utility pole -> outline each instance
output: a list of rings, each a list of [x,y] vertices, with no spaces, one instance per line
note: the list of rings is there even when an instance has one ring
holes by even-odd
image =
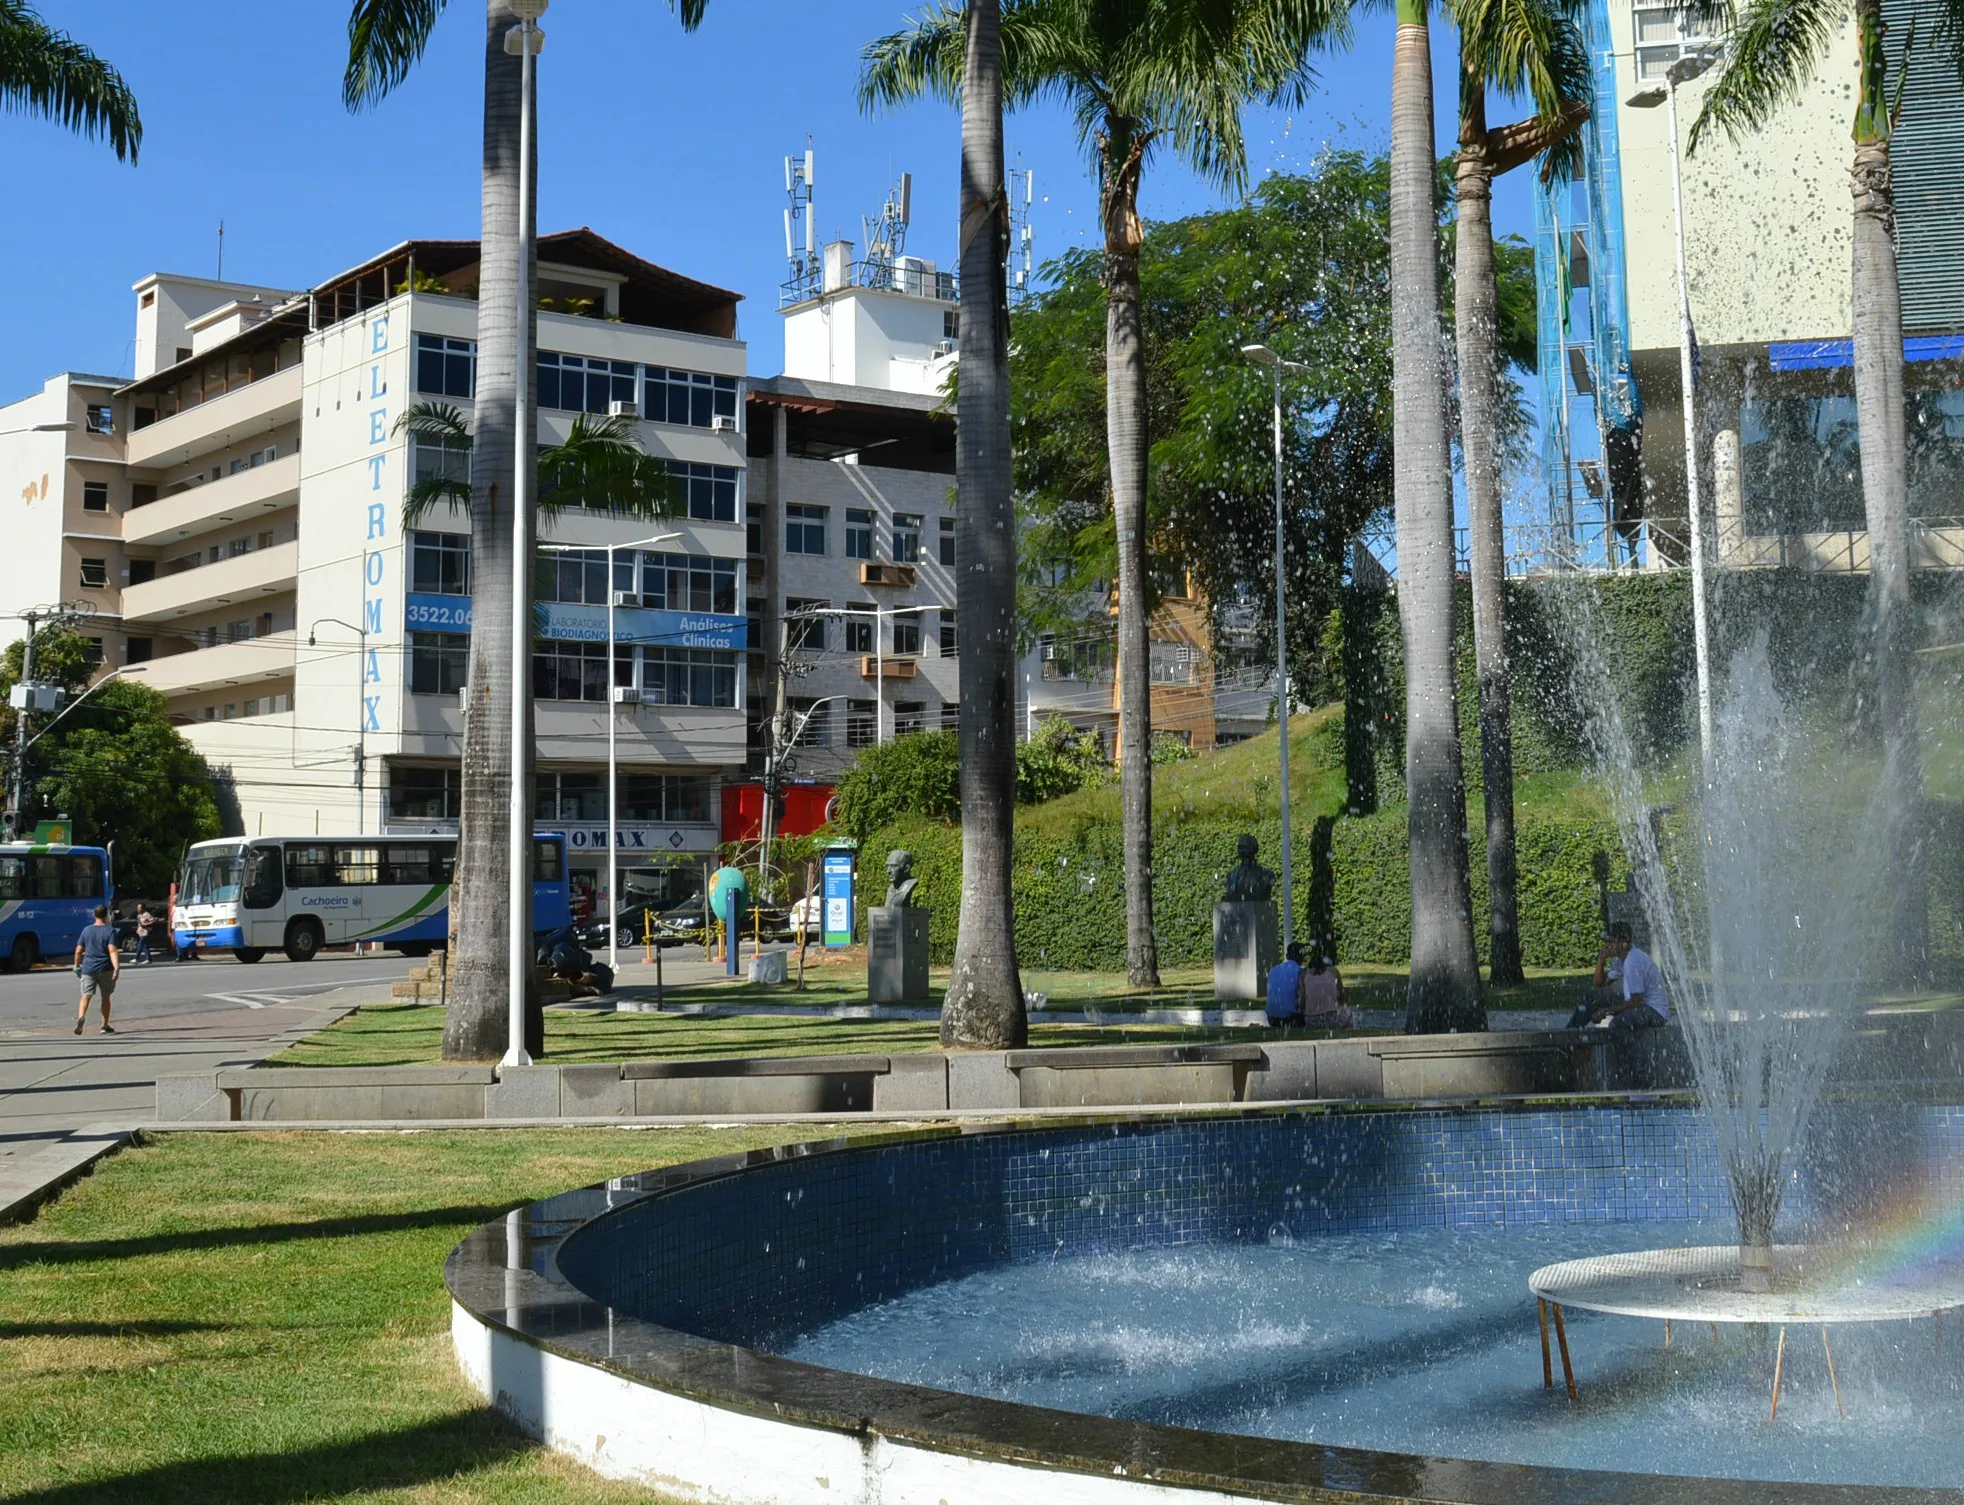
[[[9,838],[17,837],[25,816],[25,762],[28,737],[28,708],[33,699],[32,682],[33,658],[38,614],[31,610],[22,614],[26,625],[21,676],[17,695],[16,739],[8,804],[8,809],[13,812],[14,828],[6,833]]]
[[[763,805],[761,816],[759,878],[763,898],[767,901],[771,898],[770,861],[775,804],[782,787],[782,761],[786,751],[785,736],[788,696],[790,620],[781,616],[779,651],[776,662],[774,711],[769,726],[762,785]]]

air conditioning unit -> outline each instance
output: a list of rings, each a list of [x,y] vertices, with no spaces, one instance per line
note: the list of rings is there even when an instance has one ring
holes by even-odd
[[[639,418],[638,406],[633,401],[611,401],[608,408],[608,417],[613,418]]]
[[[907,680],[916,678],[918,670],[918,661],[912,657],[887,657],[883,660],[873,655],[865,655],[860,657],[860,671],[863,679],[874,680],[880,679]]]
[[[640,607],[642,603],[641,595],[636,592],[615,590],[612,597],[613,605],[617,608],[623,607],[636,608]]]
[[[738,429],[738,420],[731,415],[719,415],[713,416],[711,426],[712,432],[721,433],[736,433]]]
[[[957,355],[959,350],[958,341],[951,339],[943,339],[936,344],[934,351],[935,357],[951,357]]]
[[[613,702],[618,705],[639,705],[642,701],[642,693],[639,689],[629,686],[615,686],[613,690]]]
[[[905,588],[912,587],[915,582],[915,570],[912,564],[862,562],[860,569],[860,583]]]

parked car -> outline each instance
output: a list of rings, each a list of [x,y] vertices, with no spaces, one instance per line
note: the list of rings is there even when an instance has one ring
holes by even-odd
[[[621,927],[621,945],[626,946],[641,945],[650,932],[656,945],[701,944],[703,923],[703,902],[699,894],[685,899],[639,902],[627,905],[618,911],[616,918]],[[579,940],[589,948],[603,948],[608,944],[609,922],[604,917],[579,928]]]

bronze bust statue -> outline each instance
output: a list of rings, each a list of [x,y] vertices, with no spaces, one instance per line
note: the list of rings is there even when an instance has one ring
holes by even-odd
[[[1275,873],[1256,862],[1259,846],[1255,836],[1244,834],[1237,839],[1237,864],[1227,874],[1224,897],[1226,902],[1244,902],[1265,903],[1270,902],[1275,882]]]
[[[919,880],[912,873],[912,854],[904,849],[895,849],[889,853],[886,864],[890,884],[884,905],[889,908],[913,908],[913,896]]]

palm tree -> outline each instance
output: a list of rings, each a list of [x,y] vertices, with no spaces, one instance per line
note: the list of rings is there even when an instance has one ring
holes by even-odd
[[[1134,986],[1159,983],[1153,917],[1147,481],[1148,459],[1139,259],[1144,237],[1137,204],[1143,168],[1162,137],[1202,177],[1229,193],[1244,186],[1246,171],[1240,112],[1253,99],[1294,105],[1307,94],[1309,47],[1342,33],[1348,8],[1337,0],[1000,0],[1002,90],[1010,107],[1048,98],[1064,102],[1076,116],[1080,141],[1096,162],[1105,242],[1107,443],[1117,543],[1119,689],[1128,975]],[[964,8],[939,0],[906,28],[867,46],[859,94],[867,105],[892,105],[930,92],[951,98],[962,85],[968,51]]]
[[[539,451],[540,486],[535,508],[542,518],[555,519],[574,507],[645,520],[666,519],[680,494],[665,464],[642,449],[633,417],[598,417],[578,413],[571,424],[565,441]],[[414,404],[399,417],[394,428],[414,439],[437,443],[459,463],[414,477],[405,495],[402,516],[405,527],[416,527],[438,505],[468,513],[473,502],[470,472],[474,446],[468,418],[452,404],[426,402]]]
[[[1859,52],[1854,122],[1852,294],[1855,395],[1870,559],[1878,706],[1883,734],[1887,837],[1892,854],[1891,967],[1898,984],[1915,985],[1928,974],[1927,822],[1911,662],[1903,332],[1895,239],[1890,144],[1904,98],[1890,99],[1881,0],[1752,0],[1741,10],[1729,0],[1710,0],[1703,8],[1728,24],[1725,54],[1689,136],[1688,153],[1695,153],[1711,129],[1720,127],[1733,139],[1767,124],[1782,105],[1799,99],[1852,11]],[[1936,0],[1934,34],[1958,72],[1964,75],[1964,0]]]
[[[1504,610],[1505,562],[1498,454],[1499,401],[1498,308],[1491,221],[1491,181],[1545,151],[1543,175],[1548,180],[1573,176],[1591,86],[1586,48],[1570,16],[1545,0],[1458,0],[1455,17],[1460,31],[1460,130],[1456,168],[1455,331],[1459,369],[1460,422],[1467,491],[1490,908],[1489,982],[1510,986],[1524,981],[1518,915],[1510,704]],[[1488,87],[1532,97],[1538,113],[1530,120],[1489,130],[1486,109]]]
[[[1406,1029],[1414,1033],[1483,1028],[1467,866],[1465,798],[1453,661],[1453,508],[1441,341],[1428,0],[1397,0],[1392,91],[1390,229],[1397,581],[1406,673],[1406,763],[1412,931]]]
[[[21,0],[0,0],[0,109],[43,116],[91,139],[106,137],[119,160],[137,162],[143,128],[134,96],[119,73],[87,48],[45,24],[37,12]]]
[[[518,19],[505,0],[486,0],[479,304],[474,442],[476,456],[471,509],[473,582],[480,609],[474,610],[469,655],[470,714],[465,718],[459,843],[455,870],[457,954],[443,1045],[445,1060],[497,1060],[507,1039],[508,817],[515,801],[530,801],[530,788],[512,788],[510,739],[517,733],[529,747],[530,707],[513,706],[509,678],[514,570],[506,496],[519,452],[515,413],[518,381],[536,379],[522,358],[516,326],[519,273],[518,174],[535,171],[535,164],[520,162],[521,59],[505,50],[505,35]],[[448,0],[354,0],[349,23],[349,59],[343,82],[343,100],[351,112],[378,103],[405,79],[423,52]],[[707,0],[668,0],[687,30],[699,25]]]

